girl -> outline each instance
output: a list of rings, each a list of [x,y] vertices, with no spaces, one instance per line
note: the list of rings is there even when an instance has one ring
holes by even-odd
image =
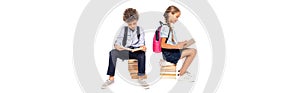
[[[177,22],[181,14],[180,10],[175,6],[169,6],[166,10],[164,14],[166,25],[163,25],[161,32],[161,43],[163,58],[167,61],[172,63],[177,64],[178,60],[184,58],[185,58],[185,60],[180,70],[179,71],[179,80],[182,80],[193,81],[191,73],[187,71],[188,68],[192,62],[197,52],[196,49],[192,48],[184,48],[184,45],[187,44],[187,41],[179,42],[177,42],[176,34],[176,30],[174,29],[173,24]]]

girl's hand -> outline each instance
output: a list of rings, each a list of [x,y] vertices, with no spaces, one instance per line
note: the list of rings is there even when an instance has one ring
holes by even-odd
[[[178,42],[177,46],[179,50],[180,49],[183,49],[185,44],[187,43],[185,42]]]
[[[187,46],[188,41],[186,40],[182,42],[178,42],[183,44],[181,48],[180,49],[186,48],[185,47],[186,44]]]
[[[183,43],[187,44],[189,42],[186,40],[181,43]]]

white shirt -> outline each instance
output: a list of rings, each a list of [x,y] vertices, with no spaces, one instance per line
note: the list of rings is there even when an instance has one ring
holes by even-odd
[[[127,47],[127,48],[131,46],[134,47],[139,47],[145,45],[145,41],[144,37],[145,37],[143,28],[139,26],[140,32],[140,37],[138,41],[137,32],[137,26],[134,31],[132,30],[128,27],[127,39],[125,47]],[[122,44],[124,36],[125,29],[125,25],[124,28],[123,26],[115,42],[116,45],[123,46]]]
[[[170,32],[170,35],[169,33],[169,29],[171,29],[167,26],[169,25],[163,25],[160,32],[160,36],[161,38],[168,38],[168,41],[167,39],[167,44],[176,45],[177,43],[177,39],[176,32],[174,28],[175,27],[171,27],[173,28],[173,31]],[[172,35],[174,32],[174,41],[172,41],[172,39],[173,35]],[[169,39],[168,37],[168,33],[169,34]]]

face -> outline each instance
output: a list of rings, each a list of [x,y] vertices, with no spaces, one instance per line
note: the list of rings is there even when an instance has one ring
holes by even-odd
[[[135,29],[137,25],[137,20],[134,20],[130,22],[127,22],[128,26],[131,30],[135,30]]]
[[[169,18],[169,22],[174,23],[176,23],[177,22],[179,17],[180,17],[180,12],[178,12],[172,15],[170,12]]]

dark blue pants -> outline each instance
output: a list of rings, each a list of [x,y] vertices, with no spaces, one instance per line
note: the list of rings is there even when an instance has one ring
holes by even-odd
[[[109,56],[109,64],[107,72],[107,75],[114,76],[115,74],[115,70],[117,58],[119,58],[123,60],[130,59],[137,59],[138,61],[138,76],[144,76],[145,74],[145,62],[146,64],[145,59],[146,61],[145,52],[143,51],[139,51],[133,52],[125,50],[119,51],[115,49],[114,49],[110,51]]]

